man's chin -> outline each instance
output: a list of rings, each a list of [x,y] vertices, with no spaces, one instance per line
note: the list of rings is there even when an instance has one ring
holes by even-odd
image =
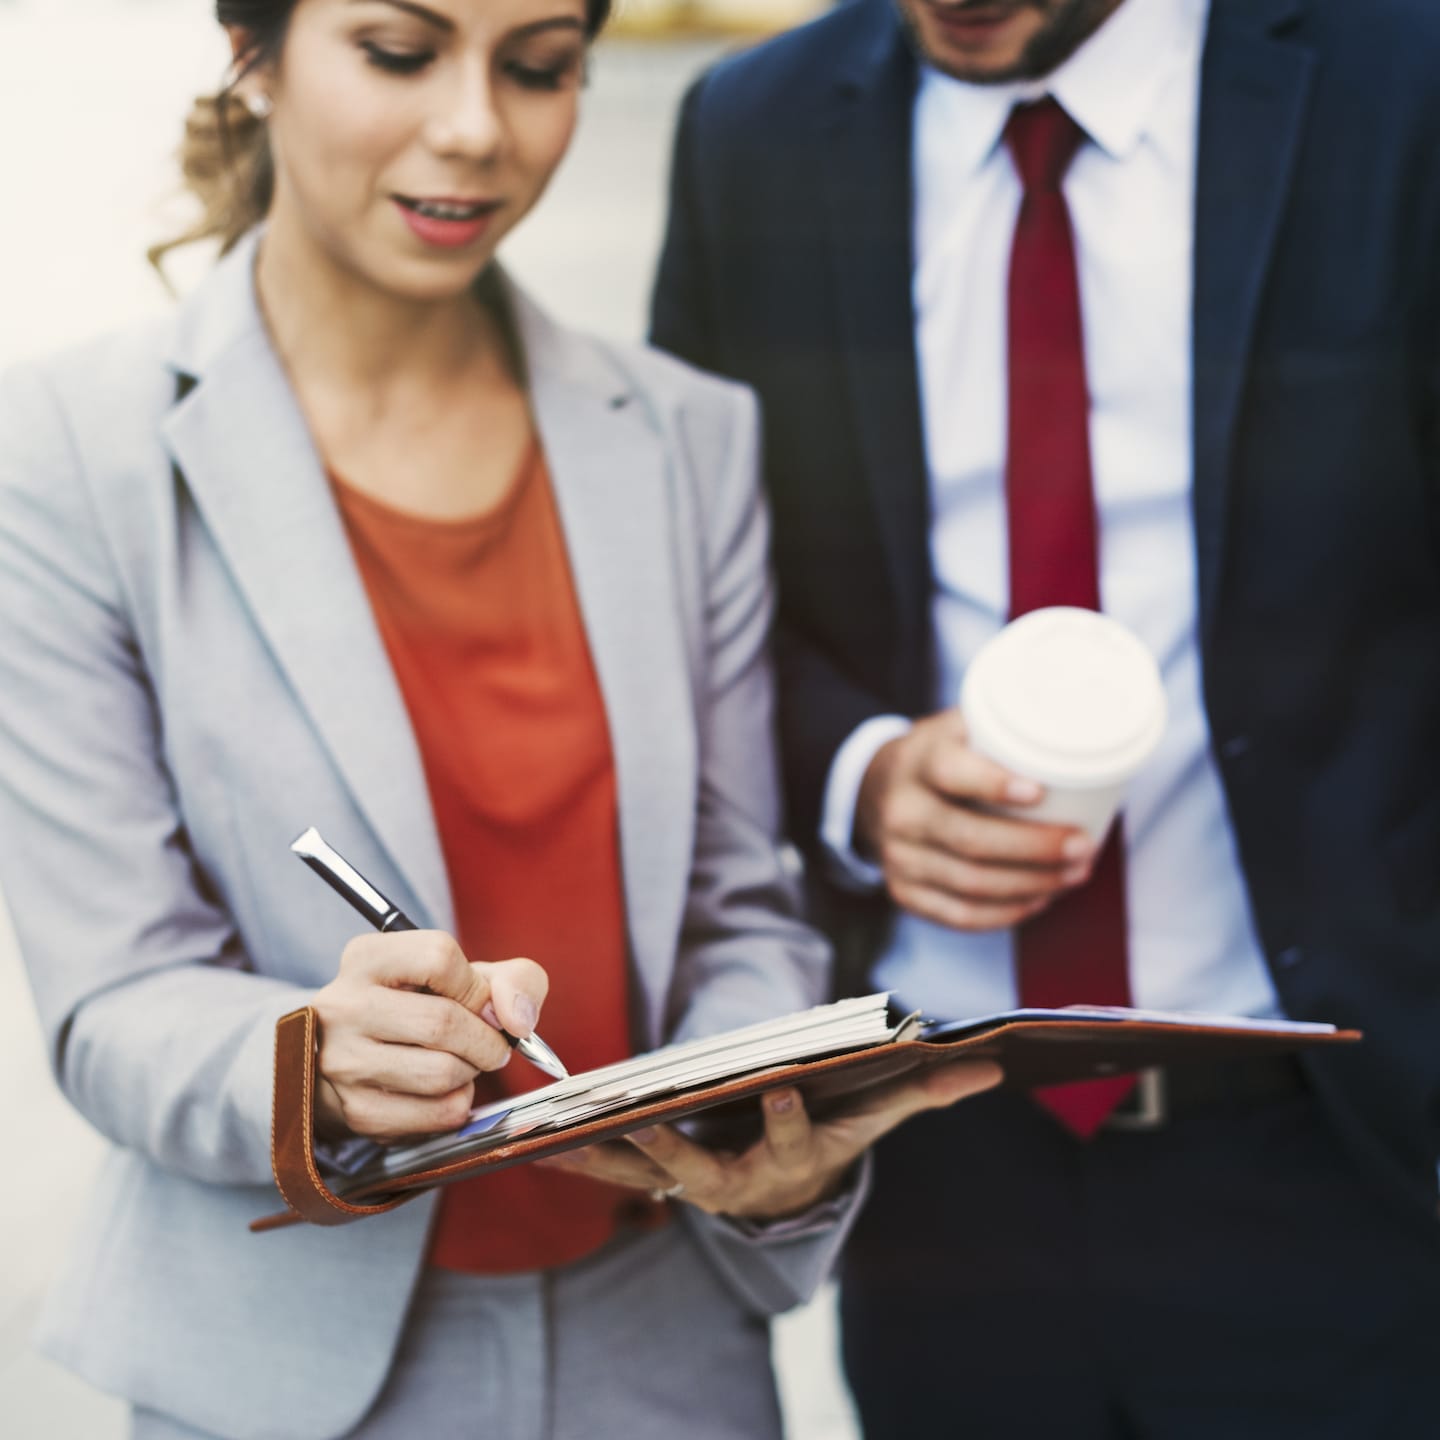
[[[913,27],[927,61],[935,68],[960,80],[976,84],[1000,83],[1027,77],[1027,50],[1039,25],[1039,17],[1032,11],[1011,12],[990,22],[968,20],[968,11],[947,11],[937,7],[926,6]]]
[[[930,66],[953,79],[973,85],[1000,85],[1033,78],[1027,66],[1017,59],[980,59],[973,56],[959,56],[927,50],[925,57]]]

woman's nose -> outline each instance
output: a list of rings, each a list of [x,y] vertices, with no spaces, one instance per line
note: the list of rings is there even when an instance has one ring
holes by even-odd
[[[488,160],[493,158],[503,144],[504,128],[486,66],[477,62],[459,67],[449,93],[442,97],[427,126],[427,138],[435,153],[475,160]]]

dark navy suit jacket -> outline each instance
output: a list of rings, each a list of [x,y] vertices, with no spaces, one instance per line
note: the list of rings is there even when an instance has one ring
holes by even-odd
[[[1435,1209],[1440,1105],[1440,4],[1427,0],[1213,0],[1202,71],[1194,264],[1194,510],[1206,707],[1258,931],[1287,1014],[1364,1028],[1365,1045],[1306,1062],[1334,1120],[1399,1202]],[[780,596],[781,719],[792,833],[813,842],[824,779],[839,743],[874,713],[923,714],[933,707],[928,508],[911,305],[911,112],[917,68],[887,0],[858,0],[807,27],[718,66],[687,95],[678,132],[670,224],[653,309],[655,340],[697,364],[749,382],[762,395]],[[841,943],[876,944],[876,907],[827,893]]]

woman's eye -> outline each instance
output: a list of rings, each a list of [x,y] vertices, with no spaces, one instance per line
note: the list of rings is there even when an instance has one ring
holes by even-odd
[[[369,63],[388,73],[400,75],[413,75],[424,69],[434,58],[434,51],[400,51],[388,50],[374,41],[362,41],[361,46]]]
[[[575,64],[567,60],[558,64],[546,66],[534,66],[512,61],[507,68],[511,76],[524,88],[539,90],[558,90],[564,86],[575,69]]]

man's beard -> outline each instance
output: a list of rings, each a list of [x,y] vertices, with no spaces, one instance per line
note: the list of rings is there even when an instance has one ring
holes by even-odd
[[[1014,64],[1001,71],[986,71],[976,74],[957,72],[940,56],[928,53],[918,28],[903,5],[899,8],[901,18],[918,52],[938,69],[972,83],[998,84],[1044,77],[1057,68],[1092,34],[1124,0],[1058,0],[1058,7],[1040,0],[974,0],[970,3],[945,8],[959,10],[971,8],[990,10],[1003,9],[1013,15],[1032,8],[1048,13],[1047,21],[1028,43]]]

